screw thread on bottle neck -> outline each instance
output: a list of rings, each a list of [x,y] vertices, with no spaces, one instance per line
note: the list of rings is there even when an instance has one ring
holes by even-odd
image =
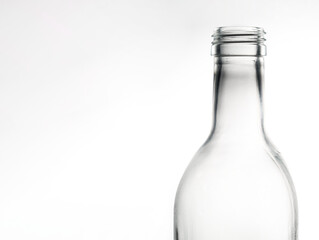
[[[264,39],[265,32],[262,28],[258,27],[241,27],[221,27],[217,28],[212,36],[213,37],[212,46],[212,55],[215,56],[265,56],[266,54],[265,37]]]

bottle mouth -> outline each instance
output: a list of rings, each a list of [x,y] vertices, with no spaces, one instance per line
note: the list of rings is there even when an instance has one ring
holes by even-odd
[[[212,55],[219,56],[262,56],[266,55],[266,47],[264,43],[266,39],[264,37],[265,33],[264,29],[260,27],[242,26],[225,26],[223,27],[218,27],[212,36],[213,37],[212,46]]]

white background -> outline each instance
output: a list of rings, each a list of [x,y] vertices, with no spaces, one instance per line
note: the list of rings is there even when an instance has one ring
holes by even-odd
[[[210,131],[212,110],[213,58],[209,55],[211,36],[215,27],[229,25],[250,25],[264,27],[267,33],[268,56],[266,60],[265,107],[266,127],[271,139],[281,151],[291,172],[298,193],[300,220],[300,239],[316,239],[319,211],[318,173],[319,99],[318,59],[319,51],[319,2],[315,0],[283,1],[187,0],[80,0],[30,1],[0,0],[0,240],[50,239],[172,240],[174,194],[183,171]]]

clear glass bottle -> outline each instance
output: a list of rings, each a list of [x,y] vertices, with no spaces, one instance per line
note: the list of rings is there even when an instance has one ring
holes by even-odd
[[[279,153],[266,136],[263,125],[263,105],[264,59],[266,48],[264,44],[264,29],[256,27],[219,27],[213,35],[214,69],[214,113],[212,130],[207,140],[199,150],[187,168],[180,182],[176,195],[174,213],[174,230],[175,240],[297,240],[297,203],[294,187],[288,171]]]

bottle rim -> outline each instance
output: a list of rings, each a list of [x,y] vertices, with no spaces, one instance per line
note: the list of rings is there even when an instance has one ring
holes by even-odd
[[[213,36],[212,34],[213,39],[212,44],[212,55],[219,56],[235,56],[239,55],[246,56],[262,56],[266,55],[266,47],[264,44],[265,40],[264,36],[266,33],[263,28],[259,27],[249,26],[223,26],[215,29]]]
[[[262,43],[266,40],[264,36],[266,33],[263,28],[259,27],[249,26],[223,26],[215,29],[213,36],[212,34],[213,40],[212,44],[231,43],[249,42]]]

